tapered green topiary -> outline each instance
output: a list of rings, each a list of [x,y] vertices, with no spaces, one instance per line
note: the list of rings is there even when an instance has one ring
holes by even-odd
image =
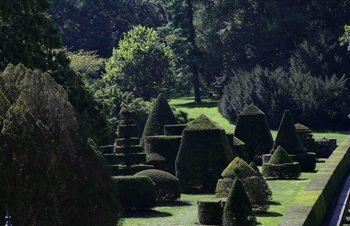
[[[293,162],[293,161],[288,155],[284,149],[280,146],[279,145],[275,151],[268,162],[268,163],[263,164],[262,169],[263,174],[266,178],[271,179],[295,179],[299,177],[301,172],[300,167],[298,162]]]
[[[172,111],[166,99],[163,94],[160,94],[157,98],[152,109],[152,110],[149,115],[144,129],[141,141],[142,146],[143,145],[145,137],[148,136],[163,135],[164,133],[164,127],[165,125],[169,125],[176,124],[176,120]]]
[[[249,165],[259,176],[263,176],[262,175],[259,169],[255,163],[253,162],[252,161]]]
[[[274,149],[275,149],[279,146],[283,147],[284,150],[289,154],[298,154],[305,153],[306,151],[299,136],[296,131],[294,124],[294,121],[291,113],[290,110],[286,110],[282,118],[278,131],[274,145]]]
[[[261,156],[269,152],[273,146],[273,140],[267,120],[265,114],[258,108],[255,105],[251,104],[239,114],[234,135],[236,137],[245,143],[246,147],[245,148],[246,156],[244,160],[248,162],[254,161],[261,162]]]
[[[231,187],[230,192],[225,205],[223,213],[223,217],[222,222],[223,226],[249,226],[256,225],[256,219],[252,210],[252,207],[248,198],[245,190],[240,180],[236,178],[233,183]]]
[[[269,201],[271,201],[272,193],[268,185],[263,177],[246,163],[243,159],[236,157],[226,168],[221,175],[223,178],[218,180],[215,193],[217,198],[226,198],[228,195],[233,182],[237,177],[241,180],[245,188],[250,201],[253,206],[255,210],[263,211],[267,211],[269,207]]]
[[[202,115],[194,121],[190,123],[184,131],[175,165],[176,169],[176,175],[179,179],[182,188],[185,193],[198,192],[214,192],[216,183],[219,178],[221,173],[234,156],[227,139],[225,131],[215,123],[209,119],[204,115]]]

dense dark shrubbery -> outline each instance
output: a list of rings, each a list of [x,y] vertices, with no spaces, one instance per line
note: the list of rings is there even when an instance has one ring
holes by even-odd
[[[265,112],[272,127],[276,128],[283,113],[284,109],[290,109],[296,117],[296,121],[302,122],[307,124],[314,128],[337,127],[337,129],[348,126],[348,121],[346,117],[349,112],[349,91],[346,87],[347,79],[343,76],[341,79],[334,76],[323,78],[316,78],[296,67],[291,67],[288,71],[281,68],[274,70],[264,69],[258,66],[251,71],[236,71],[230,82],[226,86],[219,107],[221,114],[231,122],[235,123],[238,113],[248,105],[253,103]]]
[[[180,198],[181,194],[179,181],[176,177],[171,174],[164,171],[153,169],[148,169],[150,170],[146,170],[136,173],[135,176],[144,176],[148,177],[155,183],[157,191],[157,202],[164,203],[162,202],[174,201]]]
[[[187,193],[198,192],[214,192],[216,183],[219,178],[221,173],[234,156],[228,141],[225,131],[215,123],[209,119],[204,115],[202,115],[190,123],[184,131],[175,165],[176,169],[176,176],[179,178],[182,190]]]
[[[121,204],[125,211],[129,211],[148,210],[155,207],[157,194],[156,193],[156,186],[152,180],[148,177],[144,176],[118,176],[113,178],[116,183],[118,195],[119,195]]]
[[[222,222],[224,226],[249,226],[256,225],[256,219],[252,210],[252,206],[251,205],[244,187],[241,182],[237,177],[231,185],[230,191],[224,208]]]
[[[221,225],[222,223],[223,207],[224,209],[225,202],[221,200],[201,200],[197,202],[198,206],[198,220],[200,225]]]

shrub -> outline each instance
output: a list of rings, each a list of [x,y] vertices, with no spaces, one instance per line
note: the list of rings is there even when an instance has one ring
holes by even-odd
[[[262,154],[269,153],[273,145],[273,140],[267,120],[265,114],[259,109],[254,105],[251,104],[246,108],[239,114],[234,135],[236,137],[244,142],[246,146],[245,147],[247,158],[244,160],[248,162],[254,161],[261,162],[261,158]]]
[[[187,126],[187,124],[177,124],[175,125],[165,125],[164,128],[164,134],[168,136],[181,136],[183,131]]]
[[[164,126],[167,125],[176,124],[176,120],[172,111],[166,99],[163,94],[160,94],[155,101],[152,109],[148,117],[143,133],[141,141],[142,146],[146,136],[164,135]]]
[[[150,178],[145,176],[117,176],[113,178],[117,185],[117,191],[119,195],[121,204],[125,211],[137,211],[142,210],[142,211],[151,209],[151,208],[155,207],[157,194],[156,193],[156,186]]]
[[[253,162],[252,161],[249,165],[257,174],[257,175],[262,177],[263,176],[260,171],[256,164]]]
[[[198,206],[198,218],[199,224],[204,225],[221,225],[222,223],[223,207],[224,209],[225,202],[224,202],[220,200],[202,200],[197,202]]]
[[[236,178],[231,186],[229,194],[224,208],[222,222],[224,226],[247,226],[256,225],[256,219],[252,210],[252,207],[248,198],[245,190],[240,180]]]
[[[345,77],[337,78],[335,76],[323,78],[319,77],[314,77],[298,68],[287,71],[281,68],[274,70],[264,69],[258,66],[251,71],[236,71],[235,74],[226,86],[219,107],[220,113],[232,123],[235,123],[239,112],[252,102],[268,114],[266,115],[271,126],[276,128],[283,113],[284,109],[289,108],[296,117],[296,121],[302,122],[307,124],[314,128],[324,129],[327,128],[345,128],[349,126],[346,116],[349,111],[349,91],[346,86],[347,80]]]
[[[272,196],[272,193],[268,185],[264,179],[257,173],[243,160],[238,157],[234,159],[222,173],[221,176],[224,178],[218,180],[215,193],[217,198],[226,198],[228,195],[233,182],[237,177],[241,180],[249,198],[250,202],[255,210],[260,211],[267,211],[269,207],[269,202]]]
[[[146,170],[136,173],[135,176],[146,176],[148,177],[155,183],[157,191],[157,202],[161,202],[160,203],[164,202],[173,201],[179,199],[181,195],[180,190],[180,186],[179,181],[176,177],[169,173],[160,170],[152,169],[148,169],[150,170]]]
[[[233,156],[225,131],[212,121],[202,114],[200,117],[190,123],[184,131],[176,161],[176,176],[179,178],[181,186],[184,192],[213,192],[215,189],[215,185],[220,176],[220,174],[227,165]]]
[[[147,163],[153,165],[157,168],[166,171],[170,173],[175,174],[175,163],[182,137],[180,136],[147,136],[144,143],[144,148],[146,155]]]
[[[131,92],[138,97],[148,100],[155,97],[159,93],[170,89],[175,78],[172,67],[173,67],[173,54],[171,48],[164,43],[160,41],[157,31],[151,28],[147,28],[142,26],[136,26],[125,34],[123,39],[119,40],[118,48],[114,49],[112,56],[106,63],[106,73],[105,78],[118,85],[119,88],[124,92]]]

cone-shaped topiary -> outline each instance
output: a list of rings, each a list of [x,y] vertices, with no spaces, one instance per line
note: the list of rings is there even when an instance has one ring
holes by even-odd
[[[280,146],[278,146],[276,150],[275,150],[268,163],[263,164],[262,169],[263,174],[266,178],[273,179],[295,179],[299,177],[301,172],[300,167],[298,162],[293,162],[293,161],[288,155],[284,149]]]
[[[216,183],[219,178],[222,171],[233,158],[233,153],[228,142],[226,134],[224,130],[204,115],[201,116],[189,124],[183,132],[183,137],[179,149],[175,165],[176,167],[176,175],[179,179],[183,191],[187,193],[192,192],[214,192]]]
[[[280,124],[277,135],[274,145],[274,149],[275,149],[279,146],[283,147],[288,154],[298,154],[305,153],[306,151],[299,136],[296,131],[294,124],[294,121],[291,113],[290,110],[285,110],[285,111]]]
[[[252,161],[249,165],[257,174],[258,176],[262,176],[262,175],[259,169],[255,163],[253,162]]]
[[[236,157],[226,168],[221,175],[224,178],[218,180],[216,188],[216,197],[221,198],[226,198],[228,195],[233,182],[237,177],[241,180],[245,188],[250,201],[253,206],[255,210],[263,211],[267,211],[269,207],[269,202],[272,196],[272,193],[268,185],[263,177],[252,168],[242,159]]]
[[[236,128],[234,134],[234,136],[241,140],[245,143],[246,155],[247,155],[244,160],[248,162],[254,161],[261,162],[261,155],[269,152],[273,146],[273,140],[267,120],[265,114],[258,108],[255,105],[251,104],[239,114],[237,121]]]
[[[157,98],[152,109],[152,110],[149,115],[144,129],[141,141],[142,146],[146,136],[164,135],[164,127],[165,125],[169,125],[176,124],[176,120],[172,111],[166,99],[163,94],[160,94]]]
[[[252,207],[247,196],[247,194],[240,180],[236,178],[233,183],[230,190],[224,209],[222,222],[223,226],[247,226],[256,225],[256,219],[252,210]]]

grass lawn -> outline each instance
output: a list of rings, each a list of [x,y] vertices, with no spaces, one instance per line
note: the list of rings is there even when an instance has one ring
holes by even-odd
[[[155,208],[151,211],[146,213],[134,213],[123,218],[123,225],[128,226],[141,226],[174,225],[197,225],[197,201],[203,199],[209,199],[214,198],[214,194],[198,195],[193,195],[183,194],[179,202],[171,206],[160,206]],[[268,213],[258,215],[258,222],[262,225],[273,226],[277,225],[281,219],[293,202],[299,191],[301,191],[310,181],[314,174],[315,173],[302,173],[302,174],[299,180],[277,180],[267,181],[273,193],[273,203],[270,208]],[[210,118],[219,124],[228,132],[233,132],[235,127],[219,114],[217,107],[218,101],[208,99],[204,99],[202,104],[193,104],[193,98],[178,98],[170,100],[171,105],[188,113],[190,118],[193,119],[197,117],[201,114],[205,114]],[[330,132],[315,132],[314,135],[315,138],[325,137],[338,139],[338,143],[341,143],[344,139],[346,135],[345,133]],[[322,160],[317,165],[318,169],[322,163]],[[276,131],[272,131],[273,136],[276,136]]]
[[[158,226],[165,225],[192,226],[197,224],[197,201],[202,199],[206,200],[215,198],[213,194],[195,195],[182,194],[181,198],[181,202],[171,206],[160,206],[155,208],[151,211],[144,213],[137,213],[131,214],[123,218],[122,226]],[[308,184],[314,173],[302,173],[299,180],[270,180],[268,183],[273,193],[273,203],[267,213],[257,215],[257,218],[260,225],[273,226],[277,225],[281,219],[293,202],[297,194]],[[323,163],[317,163],[317,169],[321,164]]]

